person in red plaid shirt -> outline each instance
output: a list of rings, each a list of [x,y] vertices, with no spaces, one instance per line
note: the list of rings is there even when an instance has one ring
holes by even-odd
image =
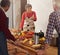
[[[46,36],[46,43],[49,44],[50,44],[52,35],[55,28],[57,32],[59,37],[58,38],[58,43],[57,41],[58,45],[58,55],[60,55],[60,3],[55,3],[53,6],[54,10],[55,11],[51,13],[49,17],[49,22],[47,27]]]

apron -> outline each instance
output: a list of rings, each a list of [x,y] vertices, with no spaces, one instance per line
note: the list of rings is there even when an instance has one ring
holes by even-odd
[[[33,20],[30,18],[26,17],[24,21],[23,31],[30,31],[35,32],[35,29],[34,20]]]

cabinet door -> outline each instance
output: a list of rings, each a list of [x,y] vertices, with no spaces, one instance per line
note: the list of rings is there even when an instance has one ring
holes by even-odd
[[[21,16],[22,14],[25,10],[25,5],[27,4],[27,0],[21,0]]]

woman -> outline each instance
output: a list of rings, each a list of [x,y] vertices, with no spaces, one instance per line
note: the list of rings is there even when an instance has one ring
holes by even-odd
[[[38,20],[37,19],[36,14],[33,10],[32,12],[32,5],[30,4],[26,4],[25,6],[25,10],[27,11],[23,12],[22,17],[22,19],[20,25],[20,30],[24,29],[22,30],[24,31],[35,31],[35,28],[34,21]]]

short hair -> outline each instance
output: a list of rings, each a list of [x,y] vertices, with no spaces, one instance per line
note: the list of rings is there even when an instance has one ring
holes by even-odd
[[[0,4],[2,8],[3,7],[10,6],[10,0],[2,0]]]
[[[53,5],[55,5],[60,8],[60,0],[54,0],[53,3]]]
[[[32,8],[32,5],[30,4],[26,4],[25,6],[25,10],[26,9],[30,7]]]

